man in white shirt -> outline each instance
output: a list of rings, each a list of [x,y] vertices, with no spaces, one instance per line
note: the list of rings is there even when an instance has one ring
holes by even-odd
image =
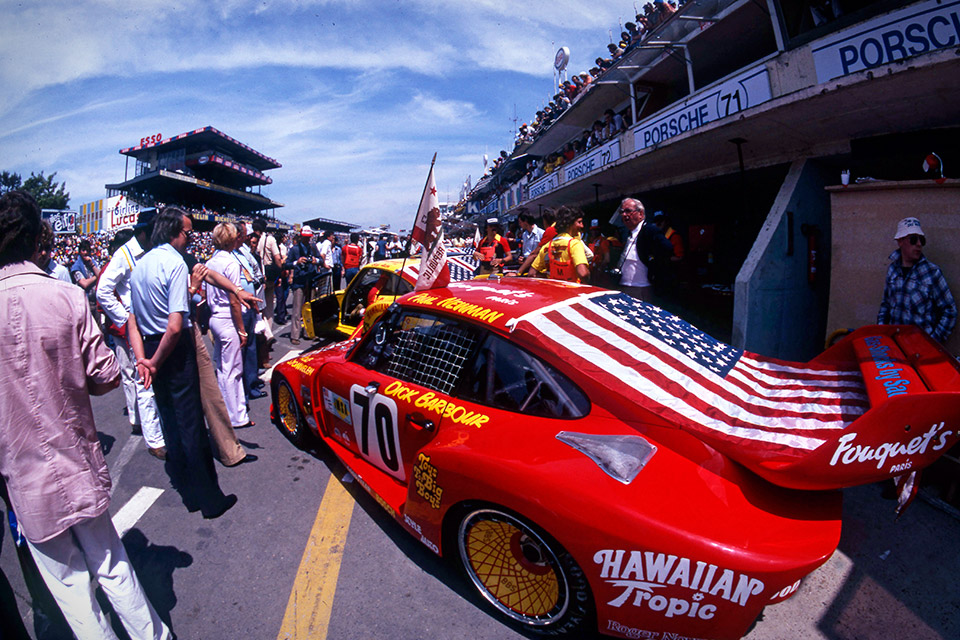
[[[519,224],[522,230],[521,239],[521,261],[532,253],[537,251],[544,231],[543,229],[536,225],[535,220],[529,213],[521,213],[518,219]]]
[[[116,251],[101,275],[96,291],[97,301],[108,317],[124,336],[115,336],[117,347],[115,351],[120,366],[129,419],[132,428],[141,430],[146,445],[150,454],[161,459],[166,459],[166,450],[155,401],[154,390],[145,388],[136,371],[136,358],[126,336],[127,322],[132,309],[130,278],[137,261],[151,248],[150,238],[156,213],[155,209],[142,210],[134,229],[134,236]]]
[[[323,241],[318,245],[318,249],[321,260],[321,277],[318,283],[317,295],[323,295],[332,292],[332,271],[334,266],[333,245],[333,239],[334,235],[333,231],[328,230],[323,232]]]
[[[281,275],[281,269],[283,262],[283,257],[275,237],[271,234],[266,232],[266,225],[264,219],[258,218],[253,221],[253,228],[259,235],[259,240],[257,246],[257,252],[263,265],[265,280],[264,290],[265,294],[265,307],[262,313],[268,327],[271,327],[275,312],[275,300],[276,284]]]
[[[650,269],[661,261],[664,254],[668,255],[672,253],[672,244],[655,224],[645,224],[645,212],[643,204],[637,199],[627,198],[622,201],[620,209],[621,216],[629,234],[625,242],[619,266],[621,273],[620,290],[640,300],[649,302],[653,291]]]
[[[648,278],[648,269],[639,258],[637,250],[637,243],[645,218],[645,212],[642,203],[636,199],[628,198],[623,200],[620,208],[621,216],[629,234],[624,243],[620,268],[621,272],[620,289],[633,297],[642,300],[648,300],[651,289],[651,284]]]
[[[319,253],[322,260],[322,268],[327,269],[332,269],[333,267],[332,243],[333,231],[324,231],[322,240],[318,247]]]

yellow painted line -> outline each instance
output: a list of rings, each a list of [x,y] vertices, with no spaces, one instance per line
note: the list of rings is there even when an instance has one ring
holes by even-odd
[[[331,475],[296,576],[277,640],[324,640],[327,636],[336,587],[344,548],[355,501],[334,475]]]

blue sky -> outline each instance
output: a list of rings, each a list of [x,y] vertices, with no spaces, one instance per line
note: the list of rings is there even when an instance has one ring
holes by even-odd
[[[441,200],[455,200],[468,173],[475,182],[483,173],[482,155],[512,148],[515,115],[527,123],[550,96],[553,58],[560,45],[571,48],[570,72],[588,69],[609,43],[608,31],[633,17],[633,2],[600,3],[563,0],[524,3],[475,0],[470,2],[330,0],[230,0],[222,1],[144,0],[0,1],[0,153],[0,169],[29,175],[31,171],[56,172],[71,194],[71,208],[105,196],[104,184],[123,181],[126,158],[117,152],[157,132],[165,138],[209,124],[279,161],[284,167],[268,172],[274,181],[263,193],[284,205],[277,216],[292,223],[318,216],[370,225],[390,222],[393,229],[408,228],[415,213],[432,154],[437,151],[436,178]]]

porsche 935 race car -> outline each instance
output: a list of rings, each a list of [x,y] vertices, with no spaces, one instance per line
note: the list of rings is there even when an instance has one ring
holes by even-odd
[[[303,448],[320,438],[398,523],[436,553],[453,559],[492,610],[510,624],[547,634],[572,634],[590,626],[614,637],[733,639],[742,637],[765,606],[787,599],[837,548],[841,526],[841,488],[920,470],[948,450],[960,438],[960,367],[940,346],[915,327],[874,326],[857,330],[807,364],[774,360],[722,344],[669,313],[617,292],[550,280],[470,280],[401,297],[365,334],[278,365],[272,377],[273,418],[285,436]]]
[[[305,336],[310,339],[335,333],[342,337],[349,337],[361,323],[368,326],[398,297],[413,291],[419,271],[420,257],[411,257],[406,260],[395,258],[366,263],[344,289],[314,299],[303,306],[302,314]],[[471,279],[478,263],[468,256],[452,252],[448,256],[447,264],[452,282]]]

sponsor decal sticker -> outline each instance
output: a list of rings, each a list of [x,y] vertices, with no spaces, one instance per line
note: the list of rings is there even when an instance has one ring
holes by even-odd
[[[359,476],[354,476],[354,477],[364,490],[371,495],[380,506],[392,517],[396,519],[397,518],[397,514],[395,510]]]
[[[910,380],[901,378],[900,373],[905,368],[897,362],[891,359],[888,354],[891,346],[882,344],[882,340],[874,335],[863,339],[879,372],[875,379],[882,382],[887,398],[906,394]]]
[[[424,536],[420,525],[406,514],[403,515],[404,522],[414,531],[418,534],[421,542],[435,553],[439,555],[439,546]]]
[[[309,375],[313,375],[317,369],[298,360],[291,360],[286,362],[290,367],[304,374]]]
[[[349,401],[328,389],[324,388],[323,393],[324,406],[326,410],[339,418],[348,424],[352,424],[351,411]]]
[[[429,503],[433,509],[439,509],[441,501],[443,490],[437,483],[438,470],[430,462],[430,457],[420,452],[418,457],[418,461],[413,470],[416,491],[419,496]]]
[[[467,302],[455,297],[441,299],[437,296],[424,293],[415,295],[410,298],[410,302],[439,308],[472,318],[478,320],[485,321],[492,324],[505,314],[482,306]]]
[[[630,627],[613,620],[608,620],[606,631],[613,633],[632,639],[649,640],[699,640],[701,639],[670,632],[665,632],[649,631]]]
[[[882,469],[888,460],[904,456],[925,454],[936,436],[937,441],[932,447],[932,451],[941,451],[947,444],[947,438],[954,432],[950,430],[942,431],[945,423],[941,422],[931,426],[926,433],[915,437],[905,444],[901,442],[887,442],[875,447],[867,445],[857,445],[853,444],[858,435],[855,431],[840,437],[830,462],[831,466],[870,462],[875,460],[877,469]],[[907,460],[903,462],[899,461],[891,467],[891,472],[908,470],[913,464]]]
[[[744,607],[750,598],[763,592],[765,584],[758,579],[711,564],[673,555],[648,551],[607,549],[596,552],[593,559],[601,568],[600,575],[611,587],[624,590],[607,604],[616,608],[628,604],[659,613],[668,618],[687,617],[708,620],[714,618],[720,599]],[[668,597],[656,592],[665,587],[677,587],[693,591],[688,598]]]
[[[798,580],[794,583],[784,588],[771,596],[770,600],[781,599],[793,594],[798,590],[802,580]]]
[[[399,381],[394,381],[383,390],[384,395],[394,398],[402,402],[411,402],[415,407],[435,413],[439,418],[446,418],[457,424],[468,426],[481,427],[489,421],[489,416],[471,411],[444,398],[433,392],[419,393],[421,392],[406,386]]]

